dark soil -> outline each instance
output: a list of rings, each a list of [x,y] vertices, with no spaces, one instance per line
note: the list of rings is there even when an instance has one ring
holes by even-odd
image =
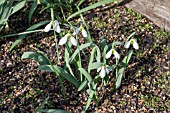
[[[170,112],[170,39],[170,34],[162,30],[156,26],[150,21],[144,17],[123,6],[111,7],[113,5],[109,5],[89,11],[86,15],[85,18],[90,28],[91,34],[94,40],[98,39],[103,36],[109,44],[114,40],[121,41],[125,41],[130,34],[135,31],[136,32],[135,36],[139,42],[140,48],[139,50],[135,50],[135,54],[133,56],[123,77],[122,86],[116,91],[112,90],[112,81],[109,86],[105,87],[99,92],[100,100],[99,106],[97,106],[92,102],[88,112],[104,113],[106,112],[110,113],[125,112]],[[63,109],[74,113],[78,113],[82,110],[86,103],[88,96],[86,93],[78,92],[73,86],[66,82],[65,81],[65,86],[67,94],[67,99],[64,101],[60,85],[57,78],[54,73],[43,72],[36,69],[40,65],[32,60],[21,60],[21,57],[24,52],[29,51],[41,50],[51,59],[54,64],[56,64],[57,60],[55,52],[55,41],[52,33],[34,33],[26,37],[24,41],[17,46],[13,51],[9,51],[10,47],[17,37],[7,38],[0,39],[0,112],[5,113],[16,113],[33,112],[48,95],[49,97],[48,103],[45,108]],[[22,32],[26,30],[29,27],[26,10],[21,11],[23,12],[18,13],[10,18],[9,23],[10,30],[7,32],[3,32],[3,34],[8,34]],[[37,14],[34,16],[32,24],[45,20],[50,20],[49,15],[47,14]],[[62,54],[62,48],[60,48],[59,54]],[[111,77],[115,77],[115,75],[110,75]]]

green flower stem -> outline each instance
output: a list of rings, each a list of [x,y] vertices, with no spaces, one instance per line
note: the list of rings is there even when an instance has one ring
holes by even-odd
[[[60,6],[61,12],[63,16],[64,20],[66,20],[64,12],[62,6],[61,8],[61,4]]]
[[[88,38],[87,38],[89,42],[93,42],[90,34],[89,29],[81,13],[80,15],[81,19],[83,22],[83,23],[85,26],[88,33]],[[80,9],[77,5],[76,6],[79,12]]]
[[[63,83],[63,81],[60,75],[59,74],[50,61],[49,59],[49,62],[55,74],[58,76],[60,84],[61,84],[62,92],[64,96],[64,99],[66,99],[66,94],[65,89]],[[57,40],[55,31],[54,30],[54,34],[56,45],[56,49],[58,61],[59,61],[59,55],[58,50],[58,46],[57,42],[59,42]],[[51,12],[51,18],[53,22],[54,20],[54,12],[53,8],[50,8]]]
[[[38,32],[44,32],[44,29],[38,29],[40,30],[28,31],[20,33],[13,34],[1,36],[0,37],[1,38],[11,37],[16,36],[27,34]]]
[[[81,58],[80,51],[79,42],[77,46],[79,50],[79,55],[78,53],[79,57],[78,61],[77,64],[78,62],[78,67],[81,68],[82,68],[82,62],[81,64],[82,59]],[[80,73],[80,79],[82,83],[83,81],[83,76],[81,71]],[[78,38],[76,34],[76,40]]]

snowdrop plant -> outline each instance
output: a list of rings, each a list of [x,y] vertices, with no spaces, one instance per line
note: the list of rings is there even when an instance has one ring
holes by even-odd
[[[52,29],[58,33],[62,32],[61,31],[59,23],[57,20],[53,20],[55,21],[51,21],[49,24],[48,23],[44,29],[45,32],[49,32],[51,29],[52,26],[54,28]]]
[[[59,45],[63,45],[64,44],[69,40],[71,43],[72,44],[75,46],[77,46],[77,40],[69,33],[67,33],[64,37],[60,39],[59,44]]]
[[[127,48],[131,47],[130,46],[130,44],[132,44],[134,49],[139,49],[139,46],[137,42],[137,39],[134,38],[130,39],[130,40],[126,42],[124,47]]]
[[[105,74],[109,74],[109,69],[105,66],[101,66],[103,67],[99,67],[97,70],[97,72],[101,71],[100,72],[99,74],[101,78],[103,78],[107,75]]]
[[[77,35],[80,31],[82,34],[84,38],[85,36],[85,39],[88,35],[86,30],[81,26],[78,28],[76,28],[73,34],[73,35]]]
[[[88,41],[90,34],[86,23],[83,18],[82,12],[84,12],[104,4],[112,3],[115,0],[100,1],[100,3],[96,3],[83,9],[78,8],[84,1],[79,2],[78,0],[76,5],[72,1],[67,2],[60,0],[56,0],[58,5],[53,1],[46,0],[41,2],[41,4],[46,4],[46,5],[43,11],[50,9],[51,11],[51,21],[44,21],[36,24],[27,29],[27,32],[19,37],[19,39],[24,39],[27,34],[34,32],[48,32],[53,29],[56,43],[56,50],[58,46],[57,44],[62,45],[66,44],[64,48],[63,56],[64,60],[62,65],[57,62],[57,64],[53,64],[49,59],[42,51],[30,52],[26,52],[22,55],[22,59],[29,58],[39,62],[40,66],[37,68],[40,70],[52,72],[57,76],[59,81],[61,85],[61,89],[65,99],[66,97],[65,88],[63,84],[63,80],[66,80],[72,84],[76,87],[78,91],[84,91],[88,90],[89,96],[87,103],[82,113],[86,112],[92,100],[98,105],[99,100],[98,96],[97,87],[103,87],[100,81],[107,83],[114,77],[115,82],[114,86],[116,89],[120,87],[122,78],[125,70],[128,64],[133,53],[131,50],[126,53],[117,53],[118,50],[115,45],[121,45],[120,42],[114,42],[111,44],[107,44],[105,39],[100,42],[100,46],[91,41],[93,40]],[[71,24],[72,23],[68,21],[79,14],[83,22],[83,25],[77,26]],[[136,39],[132,38],[125,43],[124,47],[129,48],[131,43],[135,49],[140,49]],[[85,39],[85,43],[78,43],[79,35],[80,32]],[[116,58],[116,63],[111,65],[109,62],[112,55]],[[71,9],[76,7],[78,11],[72,14],[71,13],[70,12],[75,10]],[[39,26],[40,27],[44,25],[46,25],[44,29],[36,30]],[[71,43],[72,45],[77,46],[73,48],[70,46],[68,46],[67,42]],[[32,8],[35,9],[39,0],[33,2],[37,4]],[[72,31],[70,30],[75,29],[73,34],[67,31]],[[61,30],[60,23],[63,25],[64,29]],[[64,23],[69,24],[69,25],[64,27]],[[68,17],[66,18],[67,13],[72,15],[67,15]],[[65,13],[66,10],[70,10],[66,13]],[[86,52],[92,49],[89,53]],[[56,51],[57,55],[60,52]],[[70,7],[72,3],[74,6]],[[67,33],[65,36],[63,32]],[[16,37],[19,34],[15,34]],[[19,40],[15,44],[19,43]],[[124,48],[120,49],[123,50]],[[60,13],[60,15],[57,14]],[[59,57],[59,55],[56,56]],[[103,84],[106,85],[108,84]]]
[[[116,59],[120,59],[120,56],[116,50],[112,48],[111,51],[110,49],[106,55],[106,59],[110,58],[113,53]]]

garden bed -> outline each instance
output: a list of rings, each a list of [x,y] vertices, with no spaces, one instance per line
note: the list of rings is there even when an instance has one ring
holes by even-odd
[[[108,86],[99,90],[99,95],[100,101],[98,107],[92,102],[87,112],[96,112],[100,113],[111,112],[153,112],[170,112],[170,74],[169,70],[170,64],[170,41],[169,39],[170,35],[159,28],[150,21],[141,15],[130,10],[122,6],[107,8],[111,5],[107,5],[102,7],[108,9],[102,12],[99,8],[89,11],[85,18],[88,23],[92,37],[96,41],[102,36],[106,39],[108,44],[114,41],[125,41],[132,32],[136,32],[135,36],[138,40],[139,44],[139,50],[135,50],[135,53],[132,58],[124,75],[121,87],[117,90],[113,90],[113,82],[111,81]],[[43,72],[36,70],[39,64],[32,60],[21,60],[21,55],[26,51],[33,51],[40,50],[47,54],[53,63],[57,63],[57,60],[55,52],[55,43],[53,34],[49,33],[35,33],[27,36],[25,40],[10,52],[9,50],[11,45],[18,37],[0,39],[0,98],[0,111],[4,113],[9,112],[19,113],[28,112],[33,112],[48,95],[49,97],[48,103],[45,108],[65,109],[64,110],[75,113],[82,111],[86,103],[88,96],[87,92],[82,93],[78,92],[74,87],[65,81],[64,83],[66,90],[67,99],[64,100],[58,80],[54,73]],[[25,31],[29,26],[24,10],[10,18],[9,23],[10,29],[9,34],[19,32]],[[50,20],[49,14],[36,14],[33,19],[33,24],[43,20]],[[60,48],[60,54],[62,54],[62,48]],[[113,77],[116,75],[109,75]]]

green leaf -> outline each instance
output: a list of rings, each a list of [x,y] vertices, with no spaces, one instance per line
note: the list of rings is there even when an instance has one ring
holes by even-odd
[[[70,58],[70,63],[71,63],[81,50],[85,49],[86,48],[87,48],[93,44],[91,43],[87,43],[85,44],[81,44],[83,45],[79,46],[79,49],[78,47]]]
[[[49,95],[40,105],[34,112],[34,113],[38,113],[39,112],[42,107],[43,109],[43,107],[47,102],[48,98],[49,100]]]
[[[70,113],[66,111],[65,110],[55,109],[42,109],[40,110],[39,111],[39,112],[46,113]]]
[[[88,66],[88,72],[90,73],[91,67],[89,67],[91,65],[95,58],[96,57],[97,62],[100,62],[101,58],[101,55],[99,47],[97,45],[95,46],[94,46],[91,52],[90,58]],[[96,54],[97,51],[97,56]]]
[[[103,65],[103,63],[99,62],[93,62],[95,63],[91,63],[88,67],[89,72],[90,70],[97,69]]]
[[[39,27],[44,25],[48,23],[50,21],[42,21],[40,22],[35,24],[28,28],[27,31],[29,31],[37,29]]]
[[[20,35],[18,39],[14,42],[10,48],[10,51],[13,50],[14,47],[21,42],[22,42],[22,41],[27,35],[28,34],[23,34],[21,35]],[[43,21],[41,22],[40,22],[36,24],[35,24],[27,29],[26,31],[29,31],[34,30],[43,25],[48,23],[50,21]]]
[[[84,89],[87,85],[88,81],[86,79],[85,82],[84,80],[80,86],[79,85],[78,91],[80,91]]]
[[[128,64],[133,53],[133,52],[134,51],[130,50],[125,57],[122,62],[121,65],[120,69],[118,71],[118,76],[116,77],[116,81],[115,85],[116,89],[120,87],[123,74],[126,68],[127,64]]]
[[[34,60],[40,63],[41,64],[47,65],[50,64],[48,59],[42,54],[34,52],[24,52],[24,53],[21,58],[22,59],[29,58]]]
[[[101,38],[100,39],[100,43],[102,50],[102,52],[107,44],[106,41],[103,37]]]
[[[97,54],[96,58],[97,62],[100,62],[101,60],[101,55],[100,50],[98,46],[96,46]]]
[[[63,77],[71,83],[73,84],[78,88],[80,84],[78,81],[78,79],[77,81],[75,77],[74,77],[65,70],[58,66],[54,65],[54,67],[57,71],[59,74],[59,75]],[[38,70],[41,70],[50,72],[54,72],[54,71],[51,65],[42,65],[38,67]]]
[[[25,1],[21,1],[20,3],[16,3],[18,4],[14,6],[12,11],[11,15],[23,8],[26,2],[26,0],[23,0]]]
[[[32,5],[29,11],[29,15],[28,16],[29,23],[31,23],[31,21],[33,14],[37,7],[38,5],[36,0]]]
[[[3,13],[0,19],[0,21],[2,21],[6,20],[7,21],[12,11],[12,9],[13,1],[11,0],[11,2],[10,0],[4,8]]]
[[[116,0],[104,0],[93,4],[78,11],[69,16],[67,19],[68,20],[80,14],[89,10],[93,9],[102,5],[111,3],[115,1],[118,1]]]
[[[64,57],[66,65],[69,70],[69,71],[74,77],[74,74],[69,63],[69,53],[66,47],[65,50]]]
[[[94,94],[93,97],[94,103],[95,101],[96,106],[98,106],[99,102],[99,97],[98,99],[97,95]]]
[[[26,34],[22,35],[21,34],[17,40],[15,40],[15,41],[10,48],[10,51],[13,50],[14,47],[23,40],[26,36]]]
[[[90,105],[91,102],[95,93],[95,91],[91,90],[90,91],[90,95],[88,99],[85,107],[81,113],[86,113],[87,110]]]
[[[83,68],[79,68],[78,70],[86,77],[89,82],[93,81],[92,80],[92,78],[90,74]]]
[[[3,3],[7,0],[0,0],[0,5],[5,4]]]
[[[94,61],[94,57],[96,49],[96,47],[93,47],[92,51],[91,52],[89,63],[89,65]]]

